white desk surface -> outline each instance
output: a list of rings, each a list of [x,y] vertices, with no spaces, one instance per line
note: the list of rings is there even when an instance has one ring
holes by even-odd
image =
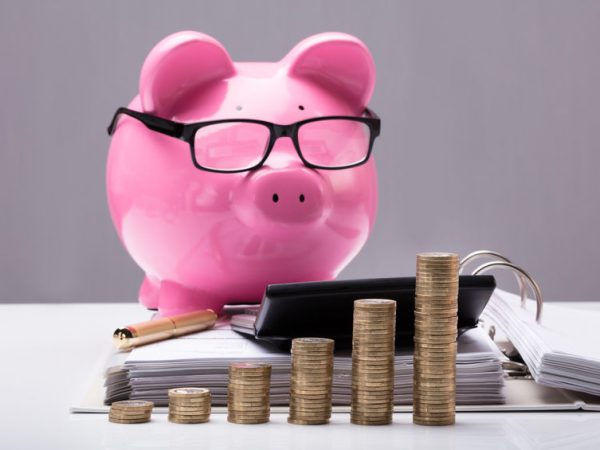
[[[138,425],[110,424],[105,414],[69,414],[69,407],[83,392],[97,367],[98,359],[111,345],[110,337],[117,326],[145,319],[149,314],[136,304],[54,304],[0,305],[1,368],[0,373],[0,449],[94,449],[165,449],[184,448],[207,449],[320,449],[329,448],[352,449],[391,448],[476,449],[600,448],[600,413],[587,412],[503,413],[458,413],[456,426],[438,428],[413,425],[409,413],[395,413],[393,425],[370,427],[350,425],[348,414],[334,414],[329,425],[308,427],[287,424],[285,414],[272,414],[270,423],[262,425],[244,425],[228,424],[224,414],[212,414],[210,423],[199,425],[182,425],[169,423],[165,415],[155,415],[150,423]],[[600,309],[600,303],[571,303],[572,307]]]

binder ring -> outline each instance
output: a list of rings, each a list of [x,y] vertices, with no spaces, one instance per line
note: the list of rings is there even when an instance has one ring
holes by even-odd
[[[494,268],[500,268],[509,269],[519,274],[527,280],[534,293],[537,307],[536,310],[536,323],[541,324],[542,311],[543,307],[543,302],[540,288],[536,281],[522,268],[511,263],[503,261],[494,261],[483,264],[475,269],[472,274],[477,275]]]
[[[497,252],[489,250],[479,250],[471,253],[466,256],[460,261],[459,266],[459,275],[463,272],[465,265],[470,262],[488,257],[496,258],[497,259],[508,263],[513,264],[511,260]],[[514,274],[517,279],[519,286],[519,290],[521,297],[521,305],[524,307],[526,303],[527,295],[527,291],[526,278],[522,275],[515,272]]]

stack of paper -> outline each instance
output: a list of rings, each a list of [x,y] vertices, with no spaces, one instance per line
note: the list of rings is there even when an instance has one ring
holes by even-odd
[[[600,396],[600,312],[584,311],[546,303],[544,306],[541,325],[535,322],[535,302],[528,300],[525,308],[521,307],[520,297],[497,289],[489,302],[483,315],[485,322],[497,326],[516,347],[537,382],[548,386],[564,388]]]
[[[287,405],[290,379],[290,354],[240,335],[229,328],[229,323],[220,323],[211,330],[138,348],[127,354],[123,363],[110,368],[105,376],[106,403],[126,398],[152,400],[157,406],[168,405],[167,389],[182,386],[208,387],[212,392],[214,405],[226,405],[227,395],[228,365],[234,361],[259,361],[272,363],[271,405]],[[457,404],[500,404],[504,402],[503,387],[504,383],[501,365],[501,354],[482,329],[471,329],[459,338],[457,362]],[[412,353],[407,349],[399,349],[396,354],[395,370],[395,404],[409,404],[412,400]],[[351,400],[351,355],[347,352],[336,353],[334,364],[333,401],[334,405],[349,405]]]

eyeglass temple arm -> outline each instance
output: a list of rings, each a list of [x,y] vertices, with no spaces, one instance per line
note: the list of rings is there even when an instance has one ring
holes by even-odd
[[[123,114],[130,116],[142,122],[147,128],[173,137],[180,138],[183,132],[183,124],[166,119],[143,113],[123,107],[117,109],[107,130],[109,135],[113,134],[116,128],[120,115]]]
[[[368,108],[365,108],[365,110],[364,114],[375,120],[374,126],[375,124],[374,132],[375,130],[375,136],[379,136],[380,132],[380,118],[375,112]]]

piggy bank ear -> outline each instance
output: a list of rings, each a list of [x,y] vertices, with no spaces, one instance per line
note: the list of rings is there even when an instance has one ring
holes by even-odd
[[[142,105],[144,111],[166,117],[170,115],[173,107],[181,97],[212,82],[232,76],[235,72],[230,56],[222,45],[212,37],[201,33],[190,31],[184,31],[170,35],[158,43],[149,53],[143,65],[140,77],[140,97]]]
[[[293,77],[305,78],[344,98],[353,106],[361,108],[365,107],[371,98],[375,83],[375,66],[371,53],[364,43],[354,36],[342,33],[322,33],[308,38],[296,45],[284,59],[289,62],[289,74]]]

